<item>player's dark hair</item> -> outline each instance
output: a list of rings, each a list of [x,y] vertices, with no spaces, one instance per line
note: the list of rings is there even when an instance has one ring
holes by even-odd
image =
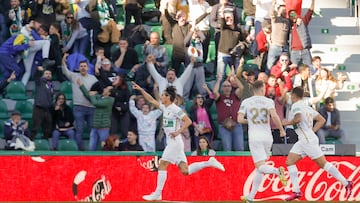
[[[303,88],[299,86],[300,87],[296,87],[292,89],[292,94],[293,94],[297,97],[301,99],[303,98],[304,92]]]
[[[175,87],[171,86],[168,86],[165,91],[170,97],[170,101],[173,102],[175,100],[176,96],[176,91]]]

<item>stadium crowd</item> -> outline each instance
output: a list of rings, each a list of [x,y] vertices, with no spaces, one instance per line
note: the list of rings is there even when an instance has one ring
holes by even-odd
[[[4,98],[8,99],[14,85],[21,83],[25,86],[35,83],[30,96],[18,100],[33,100],[33,109],[30,116],[26,117],[19,107],[8,113],[9,117],[2,118],[6,149],[17,149],[32,150],[36,149],[37,140],[44,139],[49,142],[49,150],[61,150],[60,142],[65,139],[74,142],[77,150],[141,150],[153,152],[164,150],[165,143],[161,112],[147,103],[141,93],[132,89],[132,80],[156,99],[169,86],[174,86],[178,94],[175,101],[191,118],[192,124],[182,136],[187,153],[194,150],[194,154],[216,154],[210,150],[239,151],[247,150],[247,125],[236,122],[241,101],[253,95],[252,85],[257,79],[266,82],[266,97],[273,99],[281,121],[286,118],[291,107],[289,92],[295,87],[303,87],[305,101],[326,118],[326,123],[318,133],[320,143],[326,143],[327,138],[340,139],[345,135],[340,125],[340,116],[335,106],[336,89],[342,89],[346,76],[340,74],[334,75],[329,68],[322,66],[320,57],[311,55],[312,44],[308,26],[313,16],[315,0],[312,0],[308,10],[302,14],[302,0],[244,0],[240,1],[222,0],[125,0],[121,2],[113,0],[34,0],[30,1],[12,0],[0,0],[0,67],[2,72],[0,86]],[[274,143],[296,143],[297,137],[292,126],[285,126],[286,136],[282,138],[275,124],[271,123]],[[68,89],[56,87],[56,84],[69,85]],[[207,150],[202,148],[204,141],[210,146]]]

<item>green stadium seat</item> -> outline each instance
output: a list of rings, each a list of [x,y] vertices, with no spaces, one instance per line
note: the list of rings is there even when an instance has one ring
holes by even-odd
[[[0,138],[4,139],[5,135],[4,137],[4,124],[5,120],[0,120]]]
[[[139,64],[140,63],[142,63],[144,61],[143,58],[142,50],[144,45],[142,44],[136,44],[134,48],[138,55]]]
[[[28,99],[28,98],[26,94],[26,88],[24,84],[20,81],[13,81],[8,84],[8,85],[5,89],[5,98],[11,99],[14,100],[24,100]]]
[[[73,97],[72,92],[72,86],[70,81],[63,81],[60,85],[60,92],[64,93],[65,96],[67,100],[72,100]]]
[[[191,107],[193,106],[193,101],[191,100],[186,100],[185,103],[185,109],[188,114],[190,114]]]
[[[87,151],[89,151],[89,140],[84,140],[83,142],[84,146],[84,150]],[[102,148],[102,143],[100,142],[98,142],[98,145],[96,150],[100,151]]]
[[[128,86],[128,88],[130,92],[130,94],[134,94],[133,93],[132,81],[126,81],[126,82]]]
[[[45,151],[50,150],[50,145],[48,140],[46,139],[36,139],[34,140],[35,146],[35,150],[40,150]]]
[[[110,51],[111,60],[114,61],[118,60],[117,59],[113,59],[112,57],[114,52],[116,52],[119,48],[118,44],[115,44],[111,46]]]
[[[145,0],[144,6],[143,9],[151,9],[156,8],[155,3],[155,1],[153,0]]]
[[[159,22],[150,21],[147,21],[143,23],[149,26],[161,26],[161,23]]]
[[[325,138],[326,144],[342,144],[342,143],[341,139],[336,138],[332,137],[327,137]]]
[[[11,116],[9,116],[7,104],[1,99],[0,100],[0,119],[4,119],[5,120],[9,118]]]
[[[259,71],[258,66],[257,64],[244,64],[243,67],[243,71],[246,71],[251,70],[255,72],[255,73]]]
[[[25,120],[30,120],[32,119],[33,105],[30,101],[25,100],[23,101],[18,101],[16,102],[14,110],[16,110],[20,112],[21,114],[21,118]]]
[[[165,48],[166,48],[168,56],[168,58],[171,64],[172,60],[171,62],[172,57],[173,45],[171,44],[165,44],[161,45]]]
[[[58,147],[59,151],[78,151],[78,147],[76,141],[69,139],[65,139],[67,140],[59,140],[59,145]]]
[[[210,42],[208,50],[208,55],[206,63],[207,61],[207,63],[211,62],[215,62],[216,52],[215,41],[210,41]]]
[[[212,105],[210,108],[211,119],[214,120],[218,121],[217,120],[218,114],[217,115],[216,104],[214,101]]]
[[[242,9],[243,7],[243,0],[233,0],[233,2],[236,6],[238,8]]]

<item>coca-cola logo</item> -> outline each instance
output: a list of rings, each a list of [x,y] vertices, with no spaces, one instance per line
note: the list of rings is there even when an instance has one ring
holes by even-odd
[[[106,180],[105,176],[101,174],[101,178],[96,180],[92,185],[91,192],[91,194],[83,198],[79,198],[78,195],[78,188],[79,184],[83,182],[85,179],[87,172],[83,170],[82,170],[75,176],[73,184],[73,194],[75,199],[79,201],[88,202],[96,202],[104,200],[106,196],[110,193],[111,189],[111,185],[109,180]]]
[[[345,179],[353,181],[353,186],[352,193],[348,200],[346,197],[346,191],[344,186],[327,172],[320,168],[315,171],[311,171],[299,170],[298,175],[300,185],[300,189],[303,193],[303,198],[309,201],[323,200],[328,201],[334,200],[343,201],[347,200],[352,201],[360,201],[360,195],[359,190],[360,184],[358,184],[360,177],[359,173],[360,167],[353,164],[347,161],[333,161],[332,164],[340,171],[351,171],[351,174]],[[258,201],[285,199],[292,191],[292,185],[288,172],[284,172],[289,181],[287,186],[283,187],[278,176],[271,174],[265,174],[262,182],[261,183],[257,194],[261,194],[261,198],[257,198]],[[256,174],[254,169],[249,175],[245,182],[243,189],[243,194],[248,195],[251,189],[254,175]],[[267,164],[274,166],[276,164],[272,161],[268,161]]]
[[[154,158],[145,161],[143,160],[139,157],[137,159],[138,162],[141,167],[145,169],[153,172],[157,171],[159,164],[159,160],[161,159],[157,156],[154,156]]]

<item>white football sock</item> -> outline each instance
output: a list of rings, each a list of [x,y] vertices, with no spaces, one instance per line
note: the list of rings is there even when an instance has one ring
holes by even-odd
[[[257,169],[256,168],[255,175],[253,181],[253,183],[251,191],[248,196],[247,196],[249,200],[253,200],[263,179],[263,173],[261,172]]]
[[[272,166],[268,165],[264,164],[266,165],[261,165],[258,169],[261,173],[268,174],[275,174],[279,175],[278,169]]]
[[[323,169],[326,171],[339,181],[345,186],[349,183],[348,182],[345,178],[334,165],[328,162],[325,163],[327,164],[325,164]]]
[[[157,186],[155,192],[155,194],[161,195],[162,193],[163,188],[167,178],[167,171],[165,170],[159,170],[158,173],[157,182]]]
[[[292,166],[287,166],[289,173],[291,181],[293,188],[292,187],[293,192],[300,192],[298,176],[298,170],[296,166],[297,165],[290,165]]]
[[[189,175],[194,173],[206,167],[208,167],[207,161],[202,161],[204,162],[197,162],[193,163],[188,166],[188,171]]]

